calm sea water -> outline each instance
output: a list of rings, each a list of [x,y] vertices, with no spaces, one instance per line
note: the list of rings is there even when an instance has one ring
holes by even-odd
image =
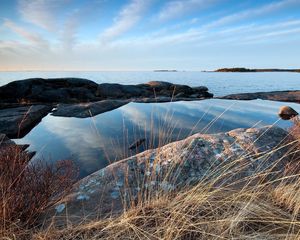
[[[50,72],[45,72],[27,71],[25,72],[0,72],[0,86],[15,80],[37,77],[47,78],[66,77],[74,77],[90,79],[98,83],[110,83],[133,84],[145,83],[152,80],[165,81],[180,84],[184,84],[192,86],[196,86],[203,85],[208,87],[211,92],[218,96],[234,93],[264,91],[287,90],[291,90],[300,89],[300,73],[288,73],[284,72],[278,73],[231,73],[199,72],[119,72]]]
[[[205,133],[214,133],[226,131],[241,127],[244,128],[255,126],[261,127],[266,125],[273,124],[286,128],[290,126],[290,122],[278,119],[277,112],[279,107],[287,103],[260,100],[246,101],[237,101],[227,100],[212,99],[201,101],[145,104],[141,103],[130,103],[112,111],[101,114],[92,118],[83,119],[59,117],[48,115],[28,134],[24,138],[16,140],[19,143],[26,144],[30,144],[30,150],[37,151],[36,159],[41,158],[45,161],[53,162],[62,159],[71,159],[75,161],[80,168],[80,176],[83,177],[95,171],[104,167],[110,163],[129,156],[148,148],[157,147],[176,140],[182,139],[194,133],[200,132]],[[146,138],[146,143],[136,150],[129,150],[129,146],[135,141],[142,138]],[[300,112],[300,104],[291,104],[291,106]]]
[[[92,118],[83,119],[46,116],[31,132],[21,139],[15,141],[24,144],[30,144],[30,150],[38,152],[35,159],[41,158],[45,161],[54,162],[61,159],[72,159],[80,166],[80,176],[83,177],[115,161],[129,156],[146,149],[156,147],[180,139],[197,132],[210,133],[224,132],[241,127],[263,126],[269,124],[276,124],[283,127],[288,127],[289,123],[278,119],[277,112],[279,107],[286,103],[257,100],[253,101],[236,101],[211,99],[202,101],[146,104],[138,103],[131,103],[112,111],[101,114]],[[208,87],[211,92],[218,96],[234,93],[300,89],[300,73],[224,73],[202,72],[0,72],[0,86],[15,80],[37,77],[47,78],[66,77],[74,77],[90,79],[98,83],[105,83],[137,84],[155,80],[197,86],[203,85]],[[129,146],[136,140],[146,138],[145,144],[133,151],[129,150]],[[299,104],[289,104],[300,112]]]

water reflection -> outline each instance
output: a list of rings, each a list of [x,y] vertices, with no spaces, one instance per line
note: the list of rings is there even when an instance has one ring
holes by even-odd
[[[76,161],[80,168],[80,176],[83,177],[105,166],[109,163],[136,153],[136,151],[129,150],[129,146],[138,139],[146,138],[146,142],[137,151],[141,151],[147,148],[156,147],[180,139],[197,132],[208,133],[215,133],[230,130],[241,127],[263,126],[275,123],[282,127],[288,127],[291,123],[284,121],[278,119],[277,112],[279,107],[286,104],[278,102],[260,100],[246,101],[239,101],[210,99],[205,101],[143,104],[141,103],[131,103],[115,110],[101,114],[92,118],[83,119],[73,118],[56,117],[49,115],[25,137],[16,141],[20,143],[30,144],[30,150],[37,151],[36,158],[42,158],[46,161],[54,161],[67,158]],[[288,104],[296,110],[300,112],[300,105],[296,104]]]

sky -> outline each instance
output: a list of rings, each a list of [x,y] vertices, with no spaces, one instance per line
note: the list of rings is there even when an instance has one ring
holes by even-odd
[[[116,71],[152,70],[157,69],[173,69],[189,71],[208,70],[224,67],[277,68],[300,68],[300,0],[149,0],[0,0],[0,71],[48,70],[59,71],[95,71],[99,70]]]

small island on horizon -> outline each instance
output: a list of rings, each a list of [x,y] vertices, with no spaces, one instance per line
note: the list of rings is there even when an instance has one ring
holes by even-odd
[[[215,72],[300,72],[300,69],[279,69],[275,68],[257,69],[241,68],[235,67],[237,68],[222,68],[212,71]]]
[[[154,72],[179,72],[177,70],[173,70],[163,69],[157,69],[159,70],[154,70]]]

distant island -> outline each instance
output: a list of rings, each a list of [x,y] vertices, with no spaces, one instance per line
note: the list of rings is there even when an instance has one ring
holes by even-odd
[[[256,69],[240,68],[222,68],[214,71],[215,72],[300,72],[300,69],[271,69],[273,68],[267,69]]]
[[[177,70],[167,70],[161,69],[163,70],[154,70],[154,72],[177,72]]]

